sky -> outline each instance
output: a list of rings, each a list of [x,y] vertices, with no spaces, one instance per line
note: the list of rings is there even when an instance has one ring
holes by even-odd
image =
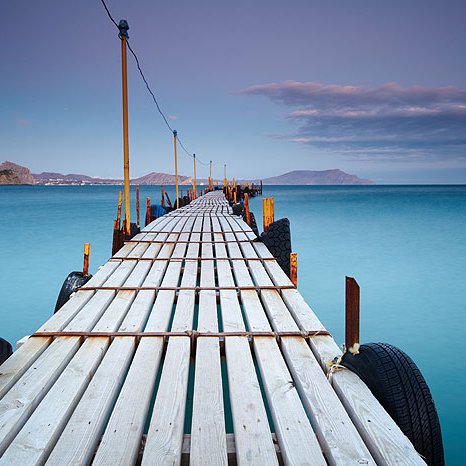
[[[186,148],[203,162],[213,161],[214,177],[223,178],[223,163],[227,164],[228,178],[263,178],[301,169],[320,170],[337,168],[382,183],[466,183],[466,1],[394,0],[379,3],[372,0],[237,0],[230,2],[215,0],[126,1],[105,0],[115,20],[128,20],[130,42],[171,126],[176,129]],[[99,0],[3,0],[0,4],[3,43],[0,52],[0,161],[9,160],[28,167],[34,173],[49,171],[121,178],[123,171],[120,40]],[[130,160],[132,178],[154,171],[173,173],[173,138],[156,109],[131,56],[128,55]],[[179,151],[179,173],[192,175],[192,159]],[[208,177],[208,166],[198,165],[198,177]]]

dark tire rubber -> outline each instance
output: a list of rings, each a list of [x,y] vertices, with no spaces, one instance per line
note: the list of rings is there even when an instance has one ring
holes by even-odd
[[[232,206],[233,215],[241,216],[243,213],[243,206],[241,203],[237,203]]]
[[[132,238],[138,234],[140,233],[140,227],[138,227],[136,223],[130,223],[130,238]]]
[[[267,231],[262,233],[260,237],[261,241],[264,243],[275,258],[285,273],[290,277],[290,265],[291,243],[290,219],[284,218],[276,221],[270,225]]]
[[[445,464],[442,438],[440,425],[434,402],[426,382],[420,371],[411,358],[398,348],[386,343],[370,343],[361,345],[357,355],[346,352],[343,357],[341,364],[356,373],[366,384],[373,394],[394,420],[406,436],[410,439],[418,453],[424,458],[428,465],[435,466],[441,466]]]
[[[12,349],[12,345],[6,340],[0,337],[0,365],[10,357],[13,352]]]
[[[70,299],[71,294],[88,282],[93,275],[84,276],[82,272],[75,272],[70,273],[66,278],[61,288],[56,304],[54,312],[55,313]]]
[[[250,221],[251,225],[250,226],[252,230],[257,237],[259,237],[259,232],[257,224],[254,213],[252,212],[250,212]]]

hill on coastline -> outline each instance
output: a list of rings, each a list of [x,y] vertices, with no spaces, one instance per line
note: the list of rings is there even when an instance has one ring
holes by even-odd
[[[28,185],[35,184],[35,181],[30,171],[26,168],[9,161],[4,161],[0,166],[0,185]]]
[[[263,180],[263,184],[270,185],[367,185],[376,184],[371,180],[359,178],[355,175],[348,174],[338,169],[333,169],[331,170],[318,171],[306,170],[297,170],[289,172],[279,176],[267,178]]]
[[[0,165],[0,184],[57,185],[120,185],[124,182],[120,179],[108,179],[79,174],[64,174],[53,172],[43,172],[39,174],[33,174],[25,167],[6,161]],[[348,174],[338,169],[320,171],[304,170],[292,171],[279,176],[263,179],[263,184],[268,185],[366,185],[375,184],[371,180],[359,178],[355,175]],[[175,185],[175,176],[167,173],[152,172],[141,177],[132,179],[130,184],[149,185]],[[189,185],[193,182],[191,177],[179,175],[180,185]],[[207,184],[207,179],[197,179],[198,185]],[[223,185],[223,180],[218,184]]]

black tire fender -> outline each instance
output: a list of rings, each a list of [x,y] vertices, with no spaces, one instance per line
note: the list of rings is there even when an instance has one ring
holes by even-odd
[[[0,337],[0,365],[8,359],[11,355],[13,353],[12,346],[8,341]]]
[[[354,355],[347,351],[343,356],[341,364],[357,374],[366,384],[376,398],[390,415],[403,432],[410,440],[419,454],[424,458],[428,465],[435,466],[444,466],[443,444],[439,419],[431,393],[425,380],[417,366],[408,355],[396,347],[386,343],[370,343],[359,346],[359,354]]]
[[[288,218],[284,218],[276,221],[269,226],[266,232],[263,232],[260,239],[267,247],[289,278],[290,275],[290,265],[291,243],[291,236],[290,223]]]
[[[235,203],[237,204],[233,204],[232,209],[233,215],[241,216],[243,213],[243,204],[239,203]]]
[[[85,276],[82,272],[75,271],[70,273],[66,278],[60,290],[56,304],[54,312],[55,313],[68,301],[72,293],[73,293],[89,281],[92,275]]]
[[[252,212],[250,212],[250,227],[255,235],[258,237],[259,237],[259,232],[257,224],[254,213]]]

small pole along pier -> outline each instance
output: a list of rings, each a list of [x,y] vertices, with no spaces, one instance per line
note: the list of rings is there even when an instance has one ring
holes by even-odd
[[[214,190],[151,222],[131,239],[0,367],[0,465],[65,464],[125,465],[200,464],[205,465],[246,464],[266,465],[281,464],[343,465],[356,464],[426,464],[400,429],[357,375],[335,363],[341,350],[266,247],[241,217],[234,214],[222,191]]]

